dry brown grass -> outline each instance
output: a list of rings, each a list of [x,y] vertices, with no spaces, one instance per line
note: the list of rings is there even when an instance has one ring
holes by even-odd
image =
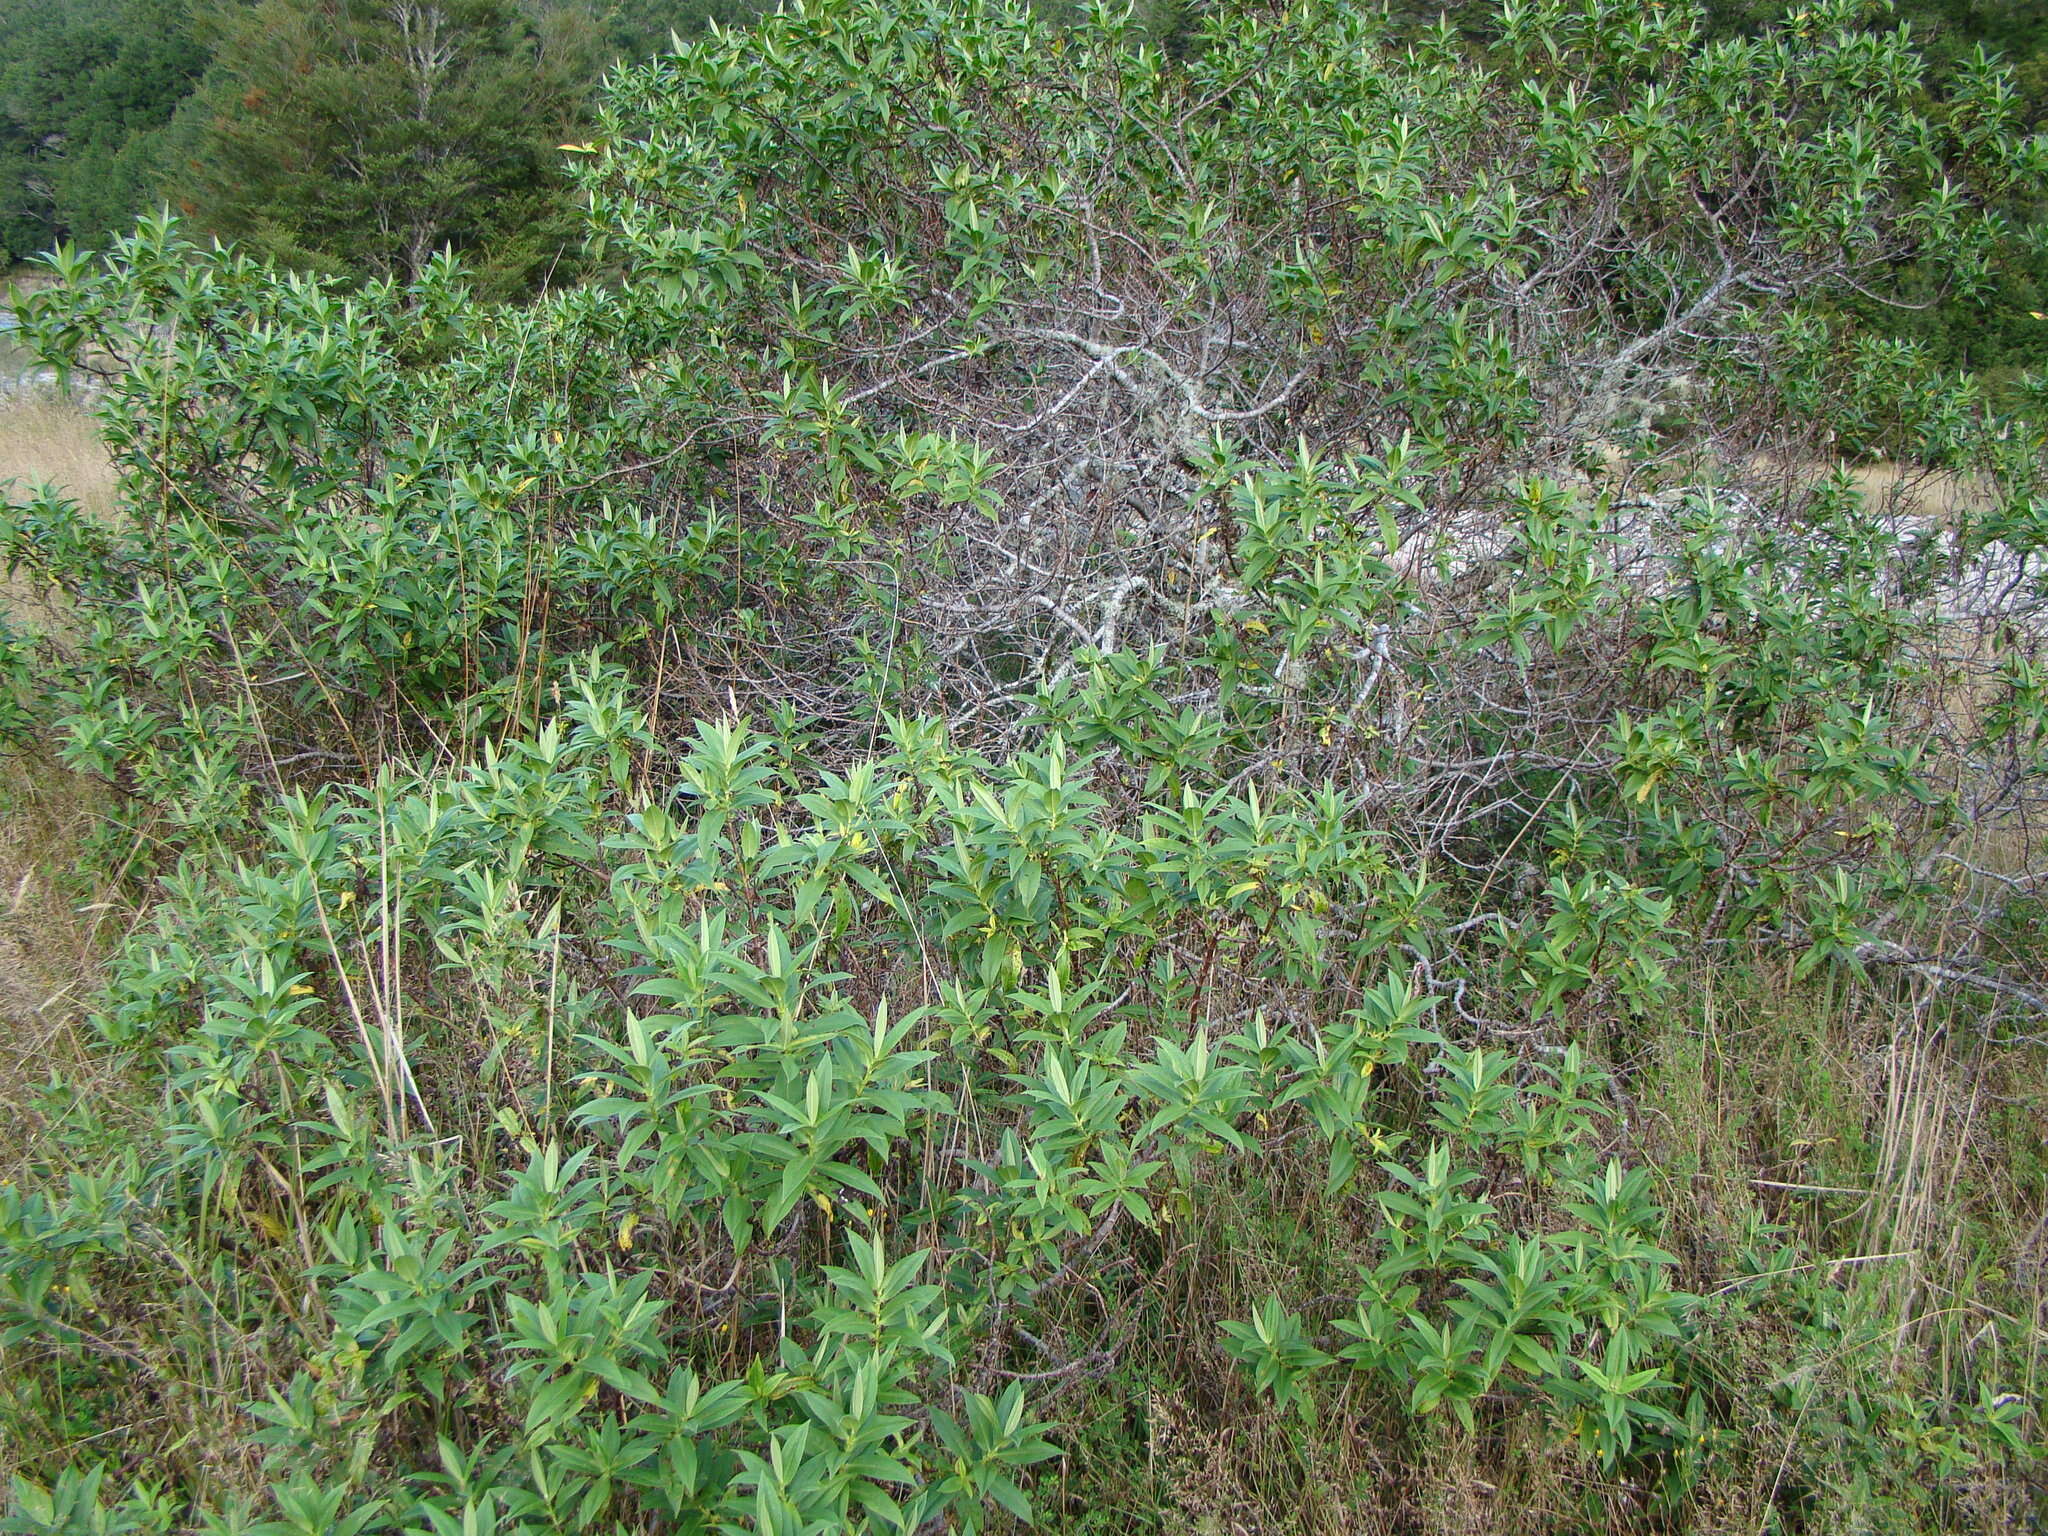
[[[83,1000],[92,995],[110,907],[83,888],[77,871],[79,843],[99,813],[99,798],[90,785],[48,760],[29,756],[0,762],[0,1172],[12,1176],[35,1157],[51,1115],[65,1113],[64,1100],[94,1080],[87,1056],[75,1034]],[[48,391],[0,396],[0,485],[13,496],[34,482],[49,481],[72,495],[89,516],[112,515],[116,479],[90,416],[77,402]],[[18,577],[0,581],[0,611],[49,631],[62,628],[62,619]],[[68,1084],[67,1095],[50,1095],[44,1086],[59,1072]]]
[[[14,396],[0,396],[0,482],[13,481],[16,496],[28,484],[47,481],[70,493],[90,515],[110,515],[115,497],[115,475],[91,417],[77,402],[50,391],[30,391]]]
[[[0,765],[0,1172],[10,1177],[31,1160],[52,1115],[66,1113],[66,1103],[97,1075],[78,1032],[85,1004],[93,996],[104,942],[118,932],[114,906],[86,886],[79,869],[78,847],[99,813],[98,798],[87,783],[51,764],[18,757]],[[57,1072],[65,1079],[66,1091],[53,1097],[45,1089]]]
[[[1983,512],[1994,504],[1995,491],[1980,478],[1910,462],[1829,460],[1791,461],[1765,453],[1750,460],[1751,471],[1780,482],[1788,495],[1796,488],[1811,488],[1830,474],[1842,472],[1861,494],[1867,507],[1877,512],[1930,517],[1946,527],[1962,512]]]

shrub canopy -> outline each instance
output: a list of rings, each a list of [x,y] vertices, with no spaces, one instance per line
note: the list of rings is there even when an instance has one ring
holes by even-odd
[[[1354,6],[1220,7],[1178,63],[1102,12],[1069,29],[988,5],[823,0],[619,73],[578,167],[599,281],[513,309],[478,304],[452,259],[347,295],[150,223],[101,264],[62,254],[24,329],[69,366],[104,371],[126,517],[105,527],[45,493],[0,523],[8,558],[63,589],[71,633],[10,639],[13,722],[107,785],[158,886],[94,1023],[163,1093],[149,1136],[64,1186],[0,1192],[0,1307],[13,1337],[220,1428],[111,1452],[155,1471],[127,1500],[75,1466],[18,1495],[34,1530],[77,1514],[276,1531],[919,1530],[1082,1511],[1043,1468],[1087,1443],[1067,1393],[1133,1362],[1255,1413],[1347,1411],[1357,1435],[1538,1430],[1600,1469],[1612,1519],[1672,1523],[1743,1455],[1709,1285],[1807,1307],[1826,1283],[1794,1249],[1681,1257],[1625,1134],[1626,1105],[1584,1055],[1681,1006],[1681,954],[1920,996],[1999,1038],[2034,996],[2000,949],[2008,910],[1970,861],[2042,794],[2042,429],[1830,306],[1935,253],[1959,290],[1984,281],[2005,201],[2048,169],[1989,68],[1930,87],[1908,42],[1831,0],[1758,37],[1705,44],[1691,7],[1509,3],[1483,49],[1444,32],[1396,46]],[[1928,1431],[1885,1486],[1939,1524],[1961,1507],[1930,1468],[1951,1451],[1997,1469],[2023,1445],[2000,1329],[1936,1395],[1904,1393]],[[1281,1299],[1209,1194],[1258,1200],[1340,1288]],[[166,1371],[195,1328],[231,1354],[235,1420]],[[205,1286],[203,1316],[109,1294],[113,1272]],[[1768,1483],[1790,1501],[1846,1478],[1826,1439]],[[1846,449],[1908,465],[1886,488],[1823,462]]]

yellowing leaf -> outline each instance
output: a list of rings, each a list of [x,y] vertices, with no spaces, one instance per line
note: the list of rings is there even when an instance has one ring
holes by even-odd
[[[633,1235],[639,1219],[639,1213],[635,1212],[627,1215],[620,1225],[616,1241],[620,1250],[629,1251],[632,1247]]]

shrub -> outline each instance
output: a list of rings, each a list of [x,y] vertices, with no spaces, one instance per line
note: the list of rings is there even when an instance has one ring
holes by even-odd
[[[1177,1370],[1242,1422],[1284,1439],[1303,1418],[1424,1455],[1435,1437],[1537,1435],[1588,1467],[1599,1519],[1680,1522],[1754,1396],[1719,1374],[1726,1301],[1772,1270],[1681,1250],[1653,1192],[1621,1074],[1704,968],[1745,963],[2003,1036],[2038,997],[1995,950],[2013,894],[1975,854],[2041,796],[2039,428],[1821,306],[1930,251],[1968,288],[1997,234],[1979,208],[2045,160],[1985,103],[1928,119],[1911,47],[1830,3],[1757,38],[1703,45],[1692,11],[1510,5],[1484,51],[1441,32],[1399,51],[1354,7],[1221,8],[1176,62],[1109,13],[1059,31],[1021,11],[826,0],[622,73],[581,164],[595,258],[623,276],[509,310],[474,302],[454,261],[347,296],[147,223],[103,263],[61,253],[23,329],[68,366],[104,371],[125,516],[94,525],[49,493],[7,511],[0,547],[70,599],[76,639],[10,645],[19,710],[118,794],[142,921],[111,963],[95,1036],[161,1094],[152,1139],[117,1153],[85,1130],[1,1200],[0,1320],[44,1380],[148,1401],[184,1433],[34,1457],[13,1526],[401,1531],[974,1529],[1063,1497],[1036,1469],[1085,1440],[1062,1393]],[[2004,1470],[2029,1444],[2001,1345],[1916,1399],[1929,1455]],[[1918,463],[1887,498],[1818,459],[1830,435]],[[1911,495],[1937,469],[1971,494],[1939,518]],[[1825,1471],[1758,1490],[1763,1512],[1790,1512]]]

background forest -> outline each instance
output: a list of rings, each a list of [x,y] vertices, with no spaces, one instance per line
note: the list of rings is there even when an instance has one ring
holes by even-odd
[[[503,298],[576,275],[581,233],[575,193],[553,150],[589,119],[605,69],[644,58],[712,23],[743,24],[770,8],[761,0],[469,0],[427,7],[364,0],[36,0],[0,14],[0,268],[66,242],[97,248],[166,203],[202,233],[229,238],[305,270],[348,275],[416,273],[427,256],[447,245],[473,258],[480,292]],[[1942,361],[1994,373],[2038,362],[2044,341],[2032,313],[2048,309],[2048,257],[2012,250],[1990,288],[1966,302],[1940,301],[1935,278],[1899,292],[1918,308],[1877,310],[1865,318],[1931,346]],[[2048,121],[2048,12],[2030,0],[1896,0],[1887,17],[1909,25],[1930,63],[1947,67],[1983,46],[2010,66],[2022,122]],[[1188,0],[1151,0],[1134,11],[1141,29],[1168,52],[1184,52],[1200,35],[1201,6]],[[1412,32],[1446,14],[1470,35],[1483,36],[1491,8],[1477,0],[1437,8],[1400,0],[1385,9]],[[1755,33],[1776,14],[1761,0],[1712,0],[1706,25],[1715,34]],[[412,30],[431,12],[437,33],[426,55]],[[432,55],[436,83],[422,94],[420,60]],[[1070,18],[1075,6],[1046,0],[1048,15]]]
[[[196,11],[87,5],[17,21],[5,96],[28,245],[67,235],[9,302],[40,369],[0,412],[0,455],[30,465],[0,510],[0,1533],[404,1536],[1011,1532],[1925,1532],[2025,1530],[2048,1511],[2048,850],[2048,402],[2038,278],[2048,160],[2035,18],[1815,0],[1779,16],[1611,0],[1508,0],[1421,17],[1320,0],[1057,12],[963,0],[826,0],[668,39],[674,17],[471,1],[260,0]]]
[[[443,245],[485,255],[483,282],[504,293],[529,291],[580,244],[580,223],[554,147],[587,117],[603,69],[666,45],[672,28],[687,34],[752,13],[746,4],[602,5],[580,0],[467,0],[431,6],[297,0],[51,0],[7,8],[0,32],[0,259],[23,260],[63,240],[98,247],[165,202],[206,230],[311,270],[350,275],[414,271]]]

